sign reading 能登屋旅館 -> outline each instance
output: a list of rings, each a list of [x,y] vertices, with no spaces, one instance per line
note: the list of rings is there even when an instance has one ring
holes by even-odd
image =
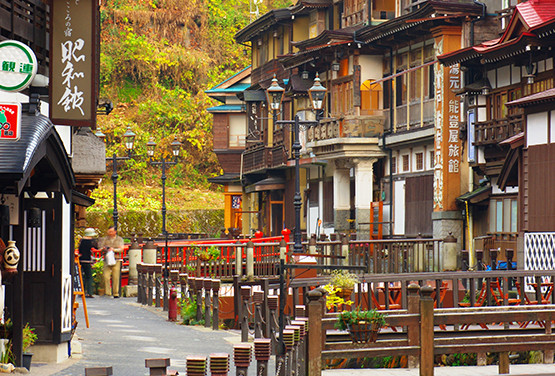
[[[97,28],[98,2],[94,0],[56,0],[52,2],[51,13],[50,83],[50,117],[54,124],[80,126],[94,126],[96,115],[97,82],[98,76],[97,71],[98,67]]]
[[[18,41],[10,40],[0,42],[0,90],[12,92],[18,92],[27,88],[31,83],[36,75],[38,66],[36,57],[33,51],[26,45]]]

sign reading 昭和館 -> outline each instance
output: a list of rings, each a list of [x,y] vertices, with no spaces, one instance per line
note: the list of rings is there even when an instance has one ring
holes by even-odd
[[[94,0],[53,0],[51,13],[51,38],[52,42],[50,52],[50,91],[51,95],[50,118],[55,124],[94,127],[96,118],[97,76],[97,24],[98,2]]]
[[[21,118],[21,104],[17,103],[0,103],[0,140],[5,140],[16,141],[20,138]]]
[[[12,40],[0,42],[0,90],[15,92],[22,91],[30,85],[36,75],[38,66],[36,57],[31,48],[21,42]]]

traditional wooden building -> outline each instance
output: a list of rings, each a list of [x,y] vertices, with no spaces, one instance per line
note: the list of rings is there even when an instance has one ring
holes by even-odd
[[[73,233],[75,223],[81,219],[85,207],[95,203],[88,196],[101,179],[105,171],[104,145],[90,130],[95,128],[98,99],[98,59],[99,55],[98,22],[98,3],[93,0],[82,0],[75,2],[28,0],[7,0],[0,7],[0,143],[0,235],[5,243],[12,239],[21,252],[17,275],[10,280],[5,280],[0,301],[5,301],[2,320],[11,319],[14,325],[13,348],[17,365],[21,365],[22,328],[27,323],[36,329],[39,341],[33,348],[35,361],[60,361],[68,357],[73,321],[72,313],[73,301],[72,271],[75,247]]]
[[[553,139],[552,135],[554,88],[553,50],[555,29],[555,0],[542,0],[525,2],[517,5],[501,37],[487,42],[442,55],[438,58],[445,65],[451,67],[459,65],[464,69],[465,85],[461,90],[464,106],[465,125],[467,137],[467,157],[474,171],[474,188],[460,200],[464,209],[469,211],[467,249],[498,249],[502,251],[500,257],[504,258],[506,249],[517,250],[519,268],[536,269],[555,267],[555,261],[552,256],[555,217],[551,203],[553,175],[552,168]]]
[[[239,43],[251,42],[253,72],[251,91],[257,93],[257,119],[263,121],[268,118],[267,127],[262,127],[259,146],[248,145],[244,155],[244,172],[255,181],[270,179],[267,186],[283,189],[284,195],[263,189],[264,184],[249,185],[266,193],[265,208],[250,204],[252,211],[280,212],[280,203],[291,202],[286,186],[292,179],[280,158],[281,150],[288,151],[288,134],[272,127],[271,116],[265,109],[263,92],[274,72],[287,89],[283,115],[286,119],[298,114],[304,119],[314,119],[306,100],[306,93],[317,72],[329,93],[325,110],[317,125],[308,127],[301,132],[304,166],[301,182],[304,193],[303,229],[310,233],[356,231],[359,238],[371,236],[415,236],[419,234],[441,238],[451,232],[461,241],[463,237],[463,217],[455,199],[468,190],[468,163],[462,158],[461,105],[453,90],[462,86],[459,68],[444,68],[437,61],[437,56],[495,37],[498,30],[488,8],[501,9],[507,7],[494,1],[483,3],[472,1],[379,2],[315,0],[301,1],[289,8],[271,11],[239,32],[235,37]],[[278,215],[268,214],[269,221],[280,222]]]
[[[224,174],[208,179],[213,183],[222,185],[224,189],[224,226],[227,231],[242,233],[242,187],[241,183],[242,161],[242,154],[246,148],[247,128],[247,115],[245,102],[237,96],[243,97],[243,93],[250,85],[251,67],[249,66],[206,92],[210,97],[219,101],[223,104],[208,108],[208,110],[213,116],[213,144],[214,150]]]

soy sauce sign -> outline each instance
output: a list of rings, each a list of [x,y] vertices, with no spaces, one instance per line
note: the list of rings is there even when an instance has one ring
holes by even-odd
[[[7,140],[16,141],[20,138],[21,110],[21,104],[17,103],[0,103],[0,140]]]

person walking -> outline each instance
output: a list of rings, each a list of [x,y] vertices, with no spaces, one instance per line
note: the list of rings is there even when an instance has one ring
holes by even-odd
[[[117,235],[117,231],[114,226],[110,226],[107,231],[107,235],[101,239],[100,246],[104,256],[104,261],[103,276],[106,294],[107,295],[112,295],[116,298],[119,298],[121,257],[122,256],[124,243],[123,238]]]
[[[85,228],[84,235],[80,242],[79,247],[79,259],[81,266],[82,273],[84,282],[84,291],[87,298],[93,298],[94,289],[93,286],[92,265],[94,262],[92,255],[92,249],[98,247],[96,238],[97,234],[94,228]]]

